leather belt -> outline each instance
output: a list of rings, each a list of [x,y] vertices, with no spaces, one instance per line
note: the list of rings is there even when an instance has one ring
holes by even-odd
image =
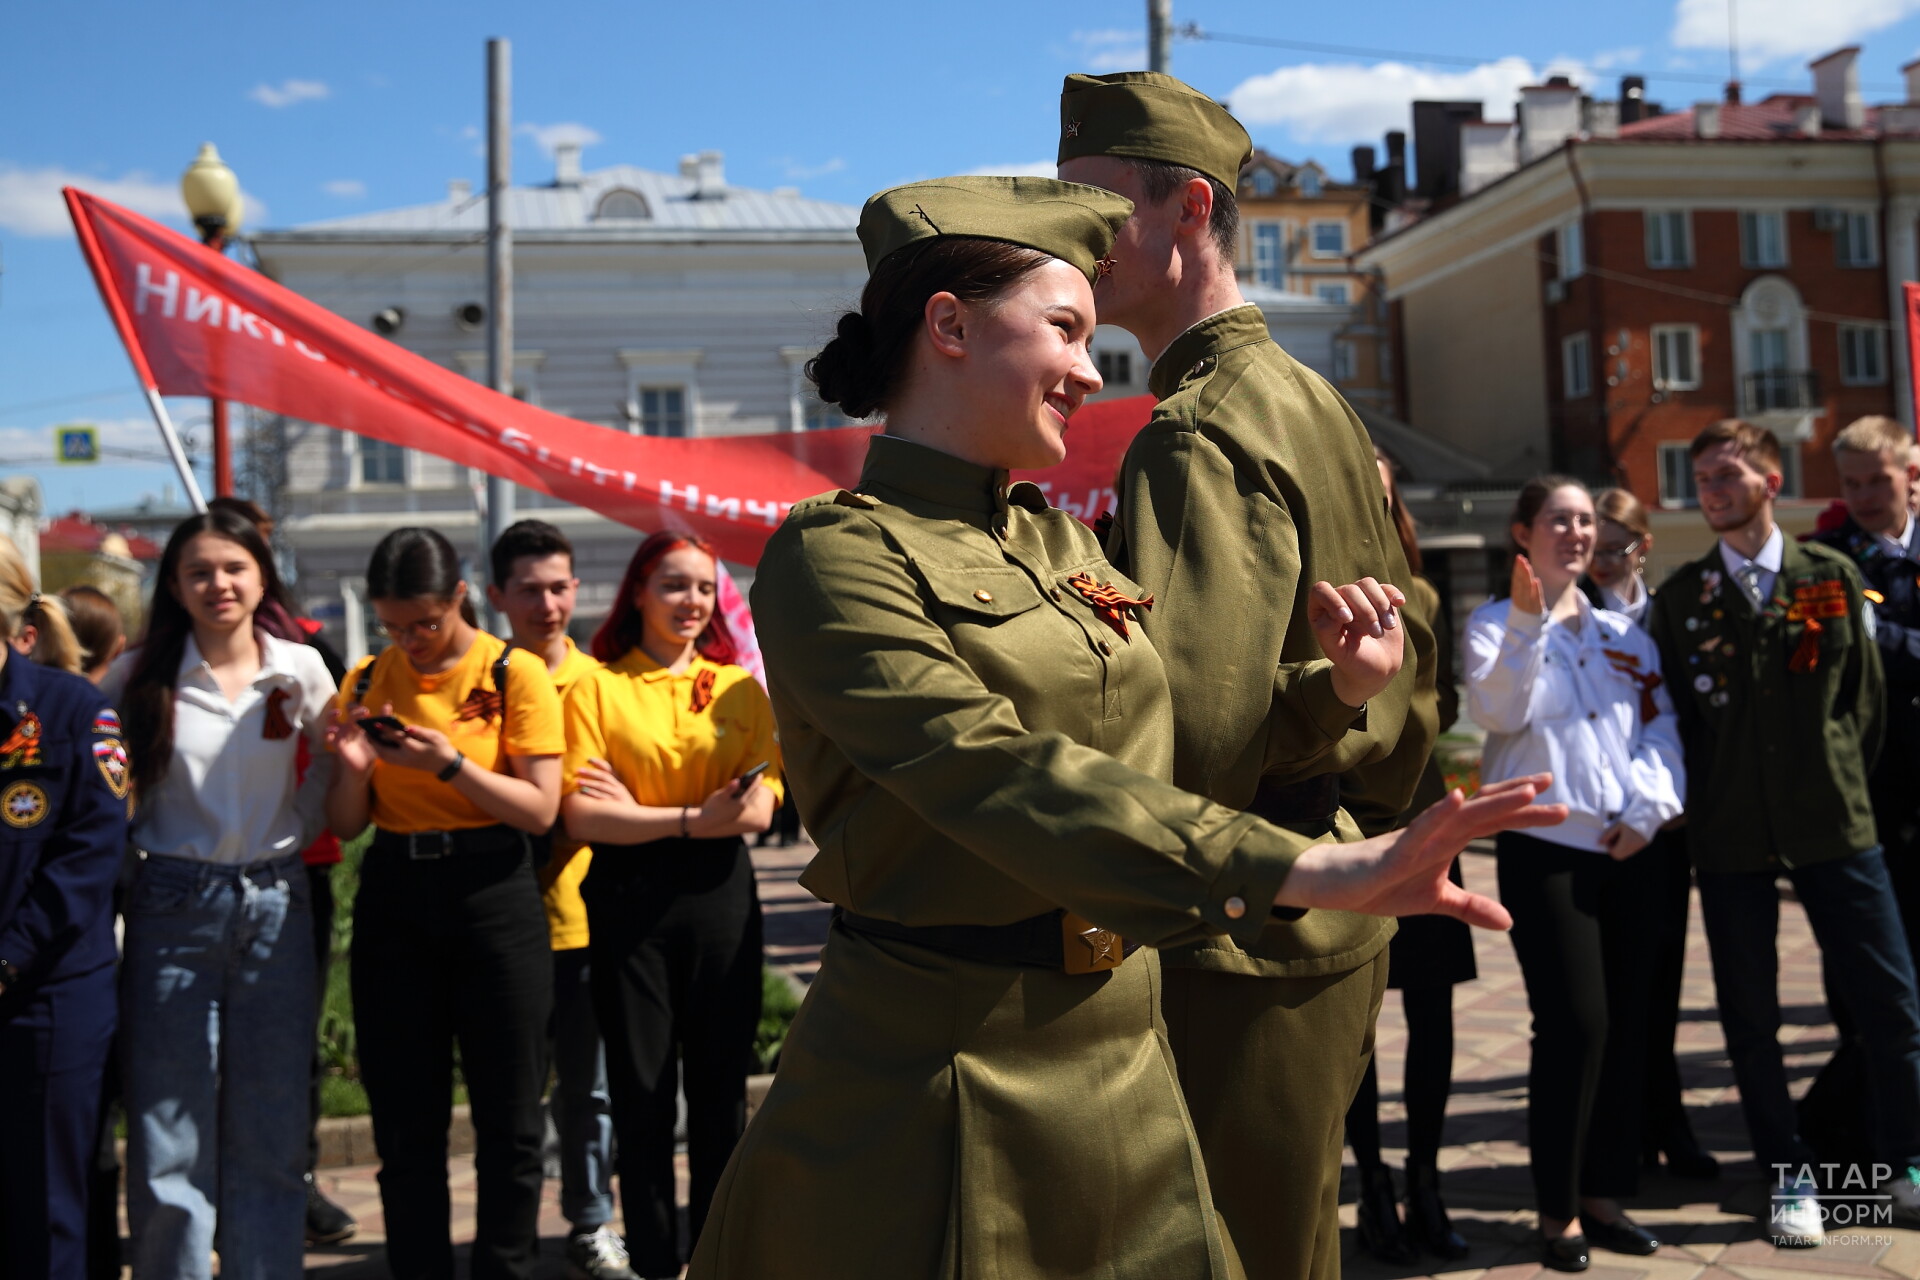
[[[400,832],[377,828],[371,847],[373,851],[402,855],[416,861],[437,860],[463,854],[480,854],[511,851],[530,852],[536,839],[545,840],[502,823],[478,828]]]
[[[1339,775],[1327,774],[1283,786],[1263,778],[1246,810],[1271,823],[1312,836],[1323,835],[1333,830],[1340,805]]]
[[[874,918],[835,908],[835,921],[839,926],[861,934],[903,942],[978,963],[1042,969],[1071,974],[1099,973],[1116,967],[1141,946],[1061,909],[1000,926],[968,925],[913,926]]]

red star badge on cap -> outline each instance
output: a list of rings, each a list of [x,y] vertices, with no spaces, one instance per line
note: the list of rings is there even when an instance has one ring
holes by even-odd
[[[1077,120],[1069,120],[1065,126],[1065,136],[1070,139],[1079,137],[1082,125],[1082,121]]]
[[[1116,260],[1110,255],[1098,260],[1095,265],[1096,269],[1096,280],[1105,278],[1112,273],[1116,265]]]

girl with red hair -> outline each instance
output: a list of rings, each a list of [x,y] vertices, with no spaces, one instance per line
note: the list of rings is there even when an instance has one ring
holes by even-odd
[[[745,1125],[745,1087],[760,1010],[761,916],[744,835],[766,830],[781,798],[780,762],[769,701],[754,677],[733,662],[736,645],[716,605],[718,562],[710,546],[695,536],[662,532],[645,539],[628,565],[609,616],[590,646],[605,667],[577,680],[567,692],[564,818],[570,837],[591,843],[595,855],[581,889],[589,920],[589,959],[595,1007],[605,1039],[628,1250],[636,1273],[645,1277],[678,1275],[682,1255],[676,1236],[674,1142],[678,1065],[684,1061],[691,1179],[690,1236],[696,1239],[715,1185]]]

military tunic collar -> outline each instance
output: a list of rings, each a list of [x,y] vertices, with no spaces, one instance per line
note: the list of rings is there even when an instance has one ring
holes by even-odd
[[[976,515],[1004,514],[1010,502],[1036,512],[1046,509],[1047,503],[1037,487],[1029,483],[1010,484],[1010,472],[973,463],[923,444],[883,434],[872,436],[858,486],[860,491],[884,498],[889,493]]]
[[[1257,305],[1244,303],[1206,317],[1181,334],[1154,363],[1149,375],[1149,389],[1156,399],[1166,400],[1188,377],[1205,371],[1201,366],[1229,351],[1272,340],[1266,321]]]

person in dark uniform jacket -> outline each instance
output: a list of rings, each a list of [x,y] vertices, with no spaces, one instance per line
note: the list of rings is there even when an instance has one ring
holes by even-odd
[[[0,1082],[0,1273],[14,1280],[80,1276],[85,1272],[88,1188],[103,1075],[116,1019],[111,895],[126,840],[129,767],[117,716],[93,685],[80,676],[38,666],[12,648],[23,618],[41,601],[13,544],[0,538]]]

